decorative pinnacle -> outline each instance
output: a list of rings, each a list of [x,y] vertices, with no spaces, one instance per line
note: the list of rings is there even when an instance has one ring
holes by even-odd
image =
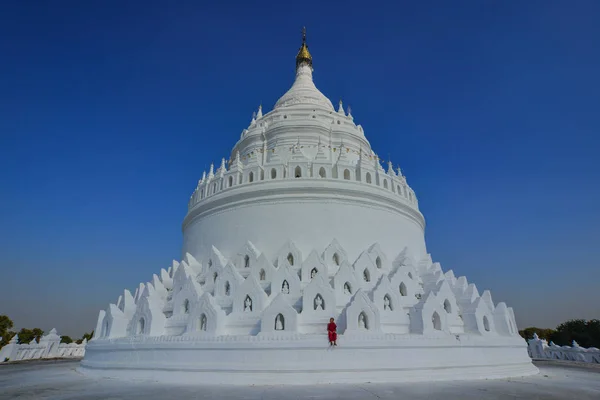
[[[296,69],[298,69],[303,63],[308,65],[312,70],[312,57],[308,49],[306,42],[306,29],[307,28],[303,27],[302,32],[302,44],[300,48],[296,57]]]

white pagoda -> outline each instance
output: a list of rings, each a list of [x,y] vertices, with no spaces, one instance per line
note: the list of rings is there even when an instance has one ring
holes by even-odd
[[[513,310],[504,303],[495,304],[488,290],[480,294],[475,285],[432,262],[424,241],[425,222],[414,193],[399,168],[395,171],[390,162],[385,170],[361,128],[340,101],[338,109],[313,84],[313,61],[304,38],[296,59],[296,81],[267,114],[259,107],[247,128],[243,130],[228,159],[203,174],[190,199],[183,225],[182,260],[150,277],[132,293],[128,290],[99,314],[95,336],[88,346],[79,370],[93,376],[148,379],[174,382],[224,384],[290,384],[492,378],[535,374],[525,343],[518,333]],[[338,347],[329,347],[326,326],[332,316],[338,325]]]

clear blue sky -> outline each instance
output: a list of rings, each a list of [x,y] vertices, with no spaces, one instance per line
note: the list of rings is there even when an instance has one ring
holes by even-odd
[[[267,111],[292,83],[301,26],[307,25],[309,46],[314,58],[316,84],[335,104],[340,97],[349,104],[376,152],[400,164],[416,192],[428,224],[425,238],[435,261],[476,283],[480,291],[491,288],[494,301],[505,301],[515,309],[519,326],[553,327],[567,318],[600,318],[600,211],[600,51],[599,1],[531,1],[293,2],[230,2],[104,1],[56,1],[5,1],[0,7],[0,312],[8,314],[21,327],[57,328],[59,333],[77,336],[94,328],[98,310],[115,301],[124,288],[133,289],[180,255],[181,226],[188,198],[205,168],[227,155],[261,101]]]

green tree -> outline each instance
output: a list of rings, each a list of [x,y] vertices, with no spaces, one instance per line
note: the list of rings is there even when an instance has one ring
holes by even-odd
[[[587,321],[582,319],[573,319],[565,322],[559,325],[549,339],[556,344],[562,346],[567,345],[571,345],[574,339],[581,347],[595,347],[600,348],[600,320],[595,319]]]
[[[91,333],[85,333],[82,337],[82,338],[77,340],[76,342],[77,344],[81,344],[85,338],[88,342],[90,341],[94,334],[94,333],[93,329]]]
[[[527,340],[532,339],[536,332],[538,336],[541,340],[542,339],[550,340],[551,335],[554,333],[554,329],[546,329],[534,327],[530,327],[523,330],[520,330],[519,333],[523,338]]]
[[[18,344],[29,343],[33,340],[36,340],[39,344],[39,340],[44,333],[44,331],[38,328],[31,329],[23,328],[18,332],[19,341],[18,339]]]
[[[61,339],[60,343],[62,343],[69,344],[73,342],[73,339],[71,337],[64,335],[60,337],[62,338]]]
[[[0,341],[0,348],[7,344],[11,340],[15,333],[10,330],[14,325],[12,320],[8,316],[4,315],[0,315],[0,337],[2,338]]]

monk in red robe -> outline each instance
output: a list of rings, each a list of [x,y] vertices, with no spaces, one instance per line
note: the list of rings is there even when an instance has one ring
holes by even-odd
[[[334,318],[330,318],[330,322],[327,326],[329,340],[330,346],[337,346],[337,334],[336,332],[337,326],[334,321]]]

